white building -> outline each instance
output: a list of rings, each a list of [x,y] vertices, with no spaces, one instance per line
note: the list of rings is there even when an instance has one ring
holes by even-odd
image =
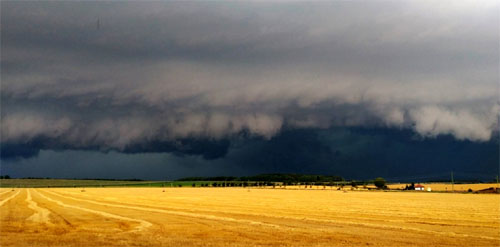
[[[425,186],[418,184],[416,185],[415,186],[415,190],[421,191],[425,191]]]

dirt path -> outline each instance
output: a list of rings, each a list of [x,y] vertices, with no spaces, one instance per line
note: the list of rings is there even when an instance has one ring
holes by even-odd
[[[39,223],[50,223],[50,217],[49,219],[50,212],[48,209],[37,206],[39,205],[34,201],[33,201],[31,196],[30,189],[27,189],[27,195],[26,202],[28,203],[28,207],[33,210],[35,211],[35,213],[26,219],[29,220]]]
[[[271,224],[258,221],[239,219],[234,219],[236,218],[218,216],[186,212],[174,211],[153,208],[149,208],[136,206],[131,206],[118,204],[114,204],[94,201],[92,200],[81,199],[63,195],[59,193],[46,191],[46,192],[54,194],[64,198],[70,199],[78,201],[86,202],[99,205],[115,207],[130,209],[152,212],[168,214],[182,216],[215,220],[247,224],[264,226],[277,228],[281,227],[279,225]]]
[[[19,190],[13,195],[12,195],[9,197],[1,201],[0,202],[0,206],[4,205],[6,202],[17,196],[20,192],[20,190]]]
[[[61,201],[53,199],[39,192],[38,194],[43,198],[47,200],[55,203],[63,207],[77,209],[83,211],[92,213],[100,215],[105,217],[126,221],[130,221],[139,223],[139,224],[134,231],[141,231],[153,225],[149,222],[144,220],[139,219],[135,219],[123,216],[113,214],[102,211],[95,210],[87,208],[71,205],[64,203]],[[48,193],[52,193],[47,191],[46,191]]]

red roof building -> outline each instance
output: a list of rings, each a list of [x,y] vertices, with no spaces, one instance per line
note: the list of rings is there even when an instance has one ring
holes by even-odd
[[[418,184],[416,185],[415,186],[415,190],[419,190],[424,191],[425,190],[425,186],[421,185],[422,184]]]

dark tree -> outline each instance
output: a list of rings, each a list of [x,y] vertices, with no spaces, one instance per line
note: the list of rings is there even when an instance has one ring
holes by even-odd
[[[351,187],[356,188],[357,186],[357,185],[356,181],[352,180],[354,181],[351,181]]]
[[[383,177],[379,177],[374,180],[374,185],[379,189],[381,189],[385,188],[386,183],[385,179],[381,178]]]
[[[415,190],[415,183],[413,182],[412,181],[411,186],[408,187],[408,190]]]

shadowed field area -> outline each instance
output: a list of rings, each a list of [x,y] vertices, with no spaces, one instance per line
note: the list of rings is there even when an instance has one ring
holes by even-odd
[[[500,195],[494,194],[410,193],[369,191],[295,190],[228,188],[87,188],[83,192],[81,188],[35,189],[13,189],[2,188],[0,192],[0,224],[1,246],[202,246],[498,246],[500,242]]]

